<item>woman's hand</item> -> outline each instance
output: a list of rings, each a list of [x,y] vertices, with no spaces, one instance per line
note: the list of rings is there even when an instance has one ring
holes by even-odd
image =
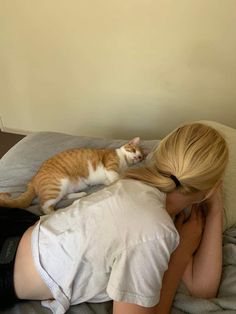
[[[200,209],[198,205],[193,205],[191,210],[191,214],[187,220],[185,220],[185,215],[183,211],[177,216],[175,223],[175,225],[180,237],[180,242],[179,246],[183,247],[186,253],[190,254],[191,255],[196,251],[200,243],[205,223],[205,217],[201,208]]]

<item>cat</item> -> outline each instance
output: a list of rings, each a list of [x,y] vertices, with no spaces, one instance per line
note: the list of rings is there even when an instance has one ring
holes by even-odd
[[[70,149],[59,153],[50,158],[43,163],[36,174],[29,182],[27,186],[27,190],[16,198],[11,198],[9,193],[0,193],[0,206],[10,207],[27,208],[35,197],[39,197],[41,209],[44,214],[49,214],[55,211],[55,206],[62,198],[66,196],[70,198],[80,197],[86,194],[85,192],[79,193],[74,193],[85,189],[89,186],[100,184],[108,185],[117,180],[122,172],[130,166],[142,161],[145,157],[145,153],[139,145],[141,139],[137,137],[117,149],[96,149],[80,148]]]

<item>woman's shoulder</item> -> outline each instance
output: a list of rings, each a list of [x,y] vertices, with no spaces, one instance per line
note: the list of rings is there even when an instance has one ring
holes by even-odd
[[[128,193],[142,193],[142,194],[146,193],[148,197],[154,196],[159,199],[161,203],[165,203],[166,199],[166,193],[165,193],[161,191],[157,188],[150,185],[142,181],[133,179],[121,179],[116,182],[116,186],[120,188],[121,190],[122,188]]]
[[[169,216],[166,210],[166,194],[160,191],[160,190],[141,181],[130,179],[124,179],[117,182],[117,189],[116,187],[117,195],[119,196],[129,203],[130,207],[133,205],[136,211],[139,207],[141,211],[145,209],[147,214],[152,209],[155,214],[163,212],[163,214]]]

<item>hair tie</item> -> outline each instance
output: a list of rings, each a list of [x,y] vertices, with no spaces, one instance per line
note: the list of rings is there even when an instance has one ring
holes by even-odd
[[[177,176],[171,175],[170,176],[170,177],[174,182],[176,186],[177,187],[181,186],[181,185],[180,181],[175,177]]]

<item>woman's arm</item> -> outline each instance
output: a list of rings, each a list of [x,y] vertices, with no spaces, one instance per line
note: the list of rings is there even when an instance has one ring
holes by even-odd
[[[161,292],[160,299],[159,303],[155,306],[150,308],[139,306],[134,304],[130,304],[122,302],[113,302],[113,314],[158,314],[165,314],[169,313],[177,288],[182,277],[184,271],[191,257],[191,254],[186,254],[182,247],[178,247],[175,251],[171,256],[169,264],[168,269],[165,273],[163,279]]]
[[[196,252],[192,257],[191,260],[186,269],[183,276],[183,281],[192,295],[204,298],[212,298],[216,296],[219,287],[222,269],[222,223],[223,209],[221,191],[219,186],[205,203],[206,207],[206,217],[205,228],[200,245]]]
[[[172,254],[169,262],[168,269],[165,273],[163,279],[162,286],[159,303],[155,306],[150,308],[146,308],[138,305],[119,302],[114,301],[113,306],[113,314],[165,314],[169,313],[174,297],[180,281],[183,275],[185,269],[190,260],[193,253],[199,245],[201,238],[203,227],[203,218],[200,211],[193,210],[189,219],[185,224],[184,221],[184,215],[181,215],[178,220],[177,218],[176,225],[180,235],[180,244]]]

